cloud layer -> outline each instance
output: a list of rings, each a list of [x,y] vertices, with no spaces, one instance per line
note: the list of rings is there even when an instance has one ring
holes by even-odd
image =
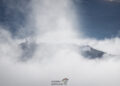
[[[119,86],[120,84],[119,80],[120,78],[120,69],[119,54],[120,46],[119,48],[120,38],[116,38],[101,40],[101,41],[93,39],[88,38],[84,38],[78,37],[77,33],[75,29],[75,17],[74,7],[71,0],[34,0],[32,1],[31,2],[31,15],[29,15],[28,21],[23,29],[24,32],[24,30],[29,32],[29,28],[28,30],[29,25],[35,28],[32,29],[35,31],[34,35],[27,37],[22,39],[18,38],[15,39],[12,37],[10,32],[1,27],[0,32],[0,82],[0,86],[51,86],[51,81],[54,80],[61,80],[66,77],[69,78],[68,86]],[[103,59],[95,59],[91,60],[87,59],[81,55],[76,47],[77,46],[81,46],[84,45],[89,45],[94,48],[108,53],[113,55],[115,56],[106,56],[105,55]],[[82,35],[82,31],[80,34]]]

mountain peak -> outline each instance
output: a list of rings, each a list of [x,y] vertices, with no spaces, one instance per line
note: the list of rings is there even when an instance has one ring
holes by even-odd
[[[81,55],[82,55],[87,58],[92,59],[98,58],[102,58],[104,54],[107,54],[105,52],[95,49],[88,45],[82,45],[84,46],[80,46],[80,51]]]

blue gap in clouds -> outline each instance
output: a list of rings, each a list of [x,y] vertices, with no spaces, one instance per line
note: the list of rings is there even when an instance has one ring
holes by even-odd
[[[6,27],[8,28],[3,28],[11,32],[13,37],[14,36],[15,36],[17,31],[22,27],[24,27],[24,26],[26,22],[27,10],[28,10],[27,6],[28,6],[30,0],[0,0],[0,26]]]
[[[79,25],[82,25],[82,30],[84,33],[86,37],[94,38],[99,39],[109,38],[117,36],[118,32],[120,29],[120,3],[112,2],[107,2],[104,0],[81,0],[83,1],[79,0],[74,0],[75,5],[76,7],[78,19],[78,23],[80,21],[82,21],[82,24]],[[79,31],[79,28],[78,29]]]

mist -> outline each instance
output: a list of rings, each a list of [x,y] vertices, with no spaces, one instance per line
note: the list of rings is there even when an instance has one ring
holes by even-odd
[[[69,78],[68,86],[119,86],[120,84],[119,80],[120,78],[120,71],[119,53],[120,48],[119,45],[120,41],[119,37],[108,39],[103,40],[99,40],[88,38],[84,38],[83,35],[82,31],[78,33],[76,29],[76,22],[77,22],[76,18],[76,14],[72,0],[31,0],[30,4],[29,6],[31,10],[27,18],[27,22],[23,28],[22,29],[23,33],[28,31],[29,32],[33,31],[34,33],[30,35],[24,36],[24,38],[13,38],[11,33],[3,27],[1,27],[0,32],[0,82],[0,86],[51,86],[51,81],[56,80],[61,80],[66,77]],[[77,46],[81,46],[83,45],[89,45],[94,48],[108,53],[113,55],[115,56],[105,56],[101,59],[88,59],[83,56],[79,53],[78,48]],[[21,31],[17,32],[21,34]]]

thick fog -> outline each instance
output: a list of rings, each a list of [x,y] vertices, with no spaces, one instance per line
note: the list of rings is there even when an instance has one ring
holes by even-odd
[[[77,29],[75,28],[77,27],[76,12],[72,0],[32,0],[30,3],[29,7],[31,10],[27,18],[27,22],[23,28],[18,33],[22,35],[23,34],[25,35],[24,31],[25,32],[29,32],[34,31],[34,34],[29,35],[22,37],[24,38],[18,38],[20,37],[13,38],[11,33],[10,31],[5,29],[7,27],[0,27],[0,86],[51,86],[51,81],[56,80],[61,80],[66,77],[69,79],[68,86],[119,86],[120,84],[119,79],[120,81],[120,63],[119,59],[120,55],[120,48],[119,44],[120,42],[120,38],[118,37],[109,39],[99,40],[89,38],[85,38],[83,33],[82,31],[78,33]],[[83,46],[84,45],[88,45],[94,48],[105,52],[111,55],[104,55],[104,57],[100,59],[96,58],[97,59],[88,59],[81,55],[79,51],[79,46]]]

